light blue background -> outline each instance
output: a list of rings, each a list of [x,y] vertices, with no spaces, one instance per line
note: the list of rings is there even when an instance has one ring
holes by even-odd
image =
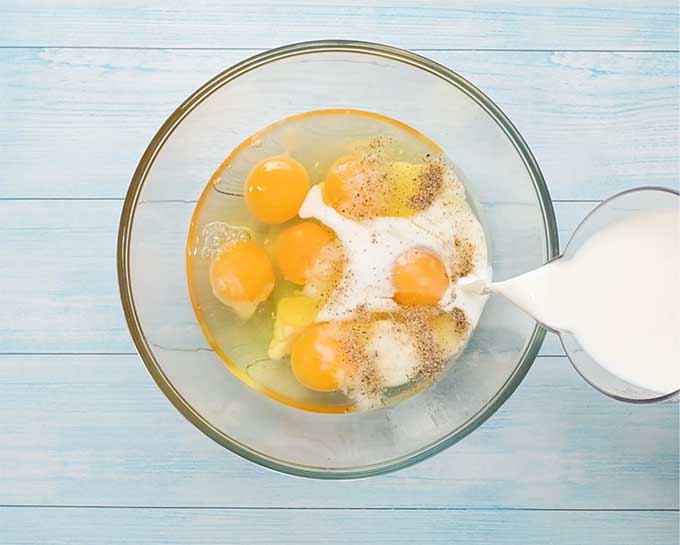
[[[359,482],[315,482],[274,474],[237,458],[198,432],[164,399],[134,352],[119,305],[115,272],[115,238],[123,196],[142,150],[166,117],[196,87],[231,64],[265,48],[311,39],[351,37],[413,49],[453,68],[485,91],[513,120],[536,155],[554,198],[562,242],[596,203],[619,190],[649,184],[679,187],[678,3],[672,0],[405,2],[390,0],[196,2],[145,0],[52,1],[2,0],[0,6],[0,512],[0,544],[348,543],[507,544],[671,544],[679,542],[679,405],[632,407],[603,398],[584,384],[570,367],[554,337],[549,336],[532,370],[512,398],[483,427],[441,455],[398,473]]]

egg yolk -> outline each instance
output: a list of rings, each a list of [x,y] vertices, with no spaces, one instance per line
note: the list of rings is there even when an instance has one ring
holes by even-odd
[[[244,192],[246,204],[252,214],[260,221],[267,224],[281,224],[296,216],[310,187],[309,177],[304,167],[297,161],[291,158],[283,156],[278,156],[263,160],[251,170],[244,184]]]
[[[392,270],[392,280],[395,291],[394,298],[397,303],[408,306],[421,305],[436,305],[448,288],[449,282],[445,267],[439,258],[430,252],[414,248],[398,258]]]
[[[269,257],[261,245],[253,241],[244,241],[231,246],[225,246],[212,262],[209,271],[210,282],[214,295],[223,303],[231,307],[240,315],[247,318],[253,313],[258,304],[266,299],[274,288],[275,280],[272,264]]]
[[[330,392],[339,389],[339,381],[344,376],[349,376],[351,369],[345,359],[341,343],[330,333],[328,324],[313,324],[296,337],[292,345],[291,358],[291,370],[298,381],[309,389],[324,392]]]
[[[348,204],[351,201],[353,193],[359,188],[365,177],[364,169],[360,161],[356,158],[352,156],[343,156],[336,160],[331,166],[324,181],[324,190],[323,194],[325,202],[329,205],[337,209]]]
[[[311,221],[305,221],[284,229],[279,235],[276,244],[276,257],[279,268],[284,278],[296,284],[303,285],[307,282],[310,272],[314,267],[319,259],[323,248],[334,239],[333,233],[327,229]]]
[[[323,187],[323,197],[325,202],[344,215],[358,219],[375,216],[383,206],[384,196],[377,183],[380,177],[378,170],[369,168],[363,164],[361,160],[354,156],[349,155],[338,158],[331,166],[324,180]]]

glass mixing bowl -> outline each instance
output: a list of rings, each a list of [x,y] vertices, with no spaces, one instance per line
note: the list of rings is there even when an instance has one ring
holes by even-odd
[[[273,122],[303,111],[332,108],[351,108],[376,112],[401,120],[436,141],[459,167],[487,232],[491,262],[496,278],[507,278],[537,267],[558,254],[556,226],[550,198],[536,161],[518,132],[496,105],[471,84],[446,67],[409,52],[375,44],[325,40],[288,46],[260,54],[233,66],[202,86],[172,114],[149,144],[134,175],[123,208],[119,234],[118,267],[121,296],[128,325],[140,355],[154,379],[173,404],[198,428],[228,449],[258,464],[296,475],[324,478],[353,478],[384,473],[416,463],[457,442],[485,421],[511,394],[527,372],[539,350],[545,332],[532,318],[500,298],[490,298],[468,347],[454,365],[432,387],[397,405],[363,413],[319,414],[290,407],[270,399],[234,376],[208,345],[195,318],[185,281],[185,245],[189,223],[196,202],[209,177],[229,152],[248,136]]]

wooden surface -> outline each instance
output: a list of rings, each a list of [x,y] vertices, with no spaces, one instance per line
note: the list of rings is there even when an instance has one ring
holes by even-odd
[[[257,510],[137,509],[32,509],[20,508],[0,513],[0,523],[9,535],[18,537],[13,543],[24,545],[44,544],[65,545],[84,543],[91,545],[140,545],[155,544],[218,545],[243,542],[255,545],[270,545],[274,543],[293,543],[297,545],[338,545],[350,543],[391,544],[437,543],[475,545],[487,545],[494,540],[505,545],[544,545],[554,543],[616,545],[631,543],[658,544],[673,544],[673,534],[666,529],[676,524],[676,512],[549,512],[535,511],[379,510],[341,511],[310,509]],[[633,541],[638,536],[643,536],[645,541]]]
[[[0,49],[0,81],[5,81],[10,123],[0,125],[0,141],[6,154],[0,197],[121,198],[145,146],[170,112],[198,86],[226,67],[259,51],[205,51],[36,48]],[[678,158],[678,54],[645,52],[425,51],[426,56],[450,66],[484,90],[514,122],[538,158],[554,200],[602,199],[622,189],[646,184],[671,186],[680,180]]]
[[[113,2],[3,0],[0,5],[0,357],[0,544],[197,543],[475,543],[674,544],[679,542],[680,405],[635,407],[608,400],[586,386],[570,367],[554,337],[549,336],[532,370],[511,399],[475,433],[444,453],[402,472],[359,482],[315,482],[274,474],[237,458],[199,433],[166,401],[135,354],[120,308],[115,275],[115,238],[123,194],[144,147],[168,114],[193,90],[218,71],[264,48],[315,38],[357,38],[415,49],[461,73],[490,95],[517,125],[538,159],[553,196],[563,242],[589,208],[616,191],[645,184],[679,187],[678,5],[676,1],[386,2],[273,2],[201,2],[186,12],[187,3],[128,0]]]

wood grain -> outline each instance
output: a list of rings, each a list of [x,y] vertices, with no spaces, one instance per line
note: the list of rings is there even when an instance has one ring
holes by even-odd
[[[33,545],[37,543],[55,545],[109,545],[124,544],[147,545],[188,544],[217,545],[242,542],[254,545],[269,545],[273,543],[303,545],[362,543],[386,543],[409,545],[416,543],[455,545],[510,545],[581,544],[616,545],[628,544],[667,545],[674,543],[678,533],[678,514],[673,512],[583,512],[517,511],[402,511],[246,510],[36,509],[17,508],[0,511],[0,532],[5,534],[5,545]]]
[[[351,482],[315,482],[272,473],[238,458],[200,433],[170,405],[136,356],[61,356],[0,356],[0,426],[4,438],[0,456],[0,504],[42,505],[263,507],[384,508],[404,507],[441,508],[679,509],[677,481],[680,461],[680,406],[672,404],[639,407],[612,401],[586,385],[564,358],[539,358],[514,395],[478,430],[448,450],[412,468],[381,477]]]
[[[124,319],[118,293],[115,256],[118,219],[122,203],[118,201],[52,201],[48,200],[22,201],[0,200],[0,262],[5,264],[0,302],[5,309],[30,309],[26,312],[0,312],[0,352],[10,353],[81,352],[110,353],[135,352]],[[595,203],[556,203],[561,240],[565,241],[578,223]],[[555,335],[549,335],[543,349],[543,354],[563,354]],[[178,228],[176,245],[185,245],[183,230]],[[172,206],[193,208],[194,203],[177,203]]]
[[[412,48],[586,49],[615,49],[678,50],[678,4],[672,0],[657,0],[653,2],[605,0],[594,2],[583,0],[552,2],[533,0],[519,3],[509,0],[451,2],[439,0],[417,3],[401,0],[330,0],[322,3],[311,0],[285,2],[260,0],[221,2],[217,0],[205,0],[188,8],[185,2],[127,0],[113,4],[83,0],[60,0],[51,2],[4,0],[2,10],[3,29],[0,39],[1,45],[24,46],[205,47],[266,48],[305,40],[335,38],[376,41]]]
[[[256,51],[156,51],[44,49],[0,50],[0,81],[7,82],[0,99],[6,120],[0,125],[0,198],[122,198],[143,150],[159,126],[181,101],[210,77]],[[427,52],[426,55],[460,72],[487,93],[514,122],[536,155],[554,199],[603,199],[618,191],[641,185],[680,186],[680,101],[676,90],[680,74],[677,53],[460,52]],[[272,102],[278,99],[273,90]]]

